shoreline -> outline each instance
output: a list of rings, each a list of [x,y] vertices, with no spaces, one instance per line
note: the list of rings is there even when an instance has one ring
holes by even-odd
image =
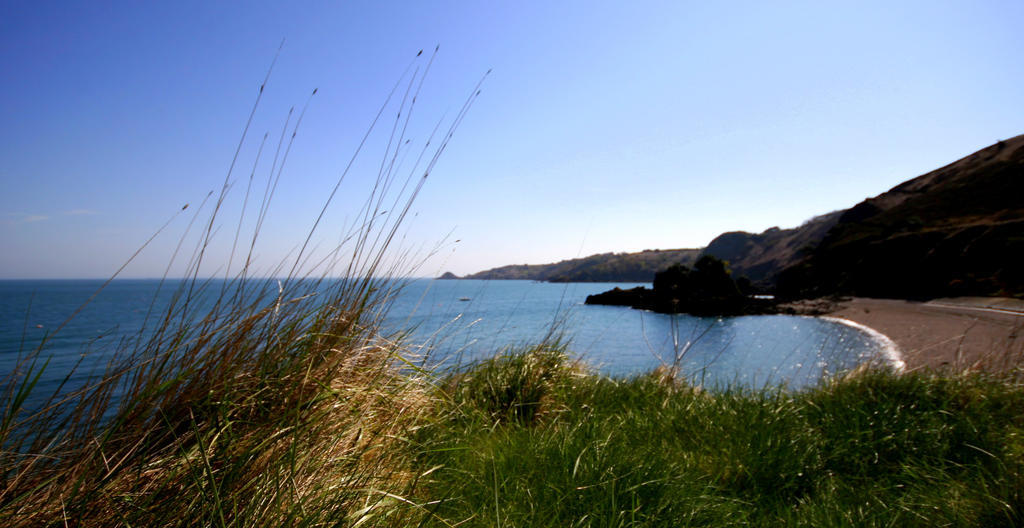
[[[820,316],[878,335],[893,344],[895,350],[882,352],[893,366],[903,363],[905,370],[981,370],[999,373],[1021,368],[1021,361],[1024,357],[1024,302],[1016,299],[964,297],[940,299],[924,302],[888,299],[850,298],[841,300]]]
[[[881,353],[890,367],[897,373],[902,373],[906,371],[906,364],[899,346],[888,336],[870,327],[845,318],[830,316],[826,315],[819,318],[852,327],[865,333],[882,345]]]

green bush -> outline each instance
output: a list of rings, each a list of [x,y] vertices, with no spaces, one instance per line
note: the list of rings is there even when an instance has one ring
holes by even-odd
[[[451,397],[460,411],[468,413],[481,413],[493,422],[513,422],[523,424],[532,424],[540,417],[553,411],[555,407],[555,395],[574,370],[561,345],[551,344],[522,349],[512,349],[494,357],[482,361],[453,377]]]

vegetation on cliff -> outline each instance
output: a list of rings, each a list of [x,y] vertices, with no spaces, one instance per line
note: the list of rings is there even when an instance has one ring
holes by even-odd
[[[835,293],[874,297],[919,298],[968,295],[1024,295],[1024,188],[1024,136],[1017,136],[974,153],[951,164],[899,185],[844,212],[805,260],[786,269],[777,280],[779,293],[787,297],[804,297]]]
[[[837,211],[815,217],[794,228],[782,229],[775,227],[758,234],[739,231],[724,233],[711,241],[702,251],[702,255],[710,255],[727,262],[735,277],[745,277],[762,288],[769,289],[774,287],[777,274],[785,268],[795,264],[810,254],[829,230],[834,226],[844,211]]]
[[[692,265],[700,253],[700,249],[674,249],[672,250],[648,250],[631,253],[604,253],[581,258],[564,260],[557,263],[536,265],[512,265],[492,269],[461,277],[467,279],[506,280],[530,280],[556,282],[650,282],[655,273],[675,264]]]

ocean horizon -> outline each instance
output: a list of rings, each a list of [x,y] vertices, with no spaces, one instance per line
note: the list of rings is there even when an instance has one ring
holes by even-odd
[[[431,369],[449,369],[555,337],[564,343],[570,355],[604,376],[632,376],[676,363],[689,382],[706,386],[741,386],[751,388],[780,385],[796,389],[814,385],[824,379],[879,357],[884,345],[867,333],[833,321],[811,317],[781,315],[729,317],[699,317],[659,314],[621,307],[584,305],[585,296],[615,287],[630,288],[644,283],[554,283],[515,281],[407,279],[392,284],[399,285],[383,317],[380,330],[392,337],[401,339],[413,360]],[[25,279],[0,281],[0,374],[10,377],[22,361],[42,345],[41,358],[49,362],[32,396],[37,400],[53,392],[64,382],[64,391],[80,387],[103,372],[119,347],[133,346],[133,338],[168,305],[182,279],[115,279],[97,294],[105,279]],[[258,279],[252,283],[272,290],[267,298],[272,300],[277,279]],[[224,286],[223,278],[200,282],[212,292]],[[318,284],[323,290],[339,279],[330,279]]]

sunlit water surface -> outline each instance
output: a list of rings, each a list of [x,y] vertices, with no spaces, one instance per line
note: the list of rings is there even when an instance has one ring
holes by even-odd
[[[664,315],[618,307],[584,305],[585,296],[619,286],[627,289],[638,284],[580,283],[557,284],[526,281],[439,281],[419,279],[407,282],[394,301],[383,326],[389,332],[401,333],[429,366],[465,364],[517,346],[536,344],[551,334],[563,338],[572,354],[603,374],[621,376],[643,373],[661,365],[677,365],[692,381],[706,386],[739,385],[755,388],[769,384],[799,388],[817,383],[822,377],[851,368],[878,356],[881,344],[859,330],[821,319],[790,316],[755,316],[724,318],[702,318]],[[48,281],[0,281],[0,376],[12,372],[20,357],[35,348],[45,335],[50,335],[42,358],[50,361],[35,391],[33,402],[52,392],[80,360],[78,370],[66,382],[65,389],[79,387],[88,377],[102,372],[119,340],[132,335],[170,299],[173,283],[156,296],[157,280],[119,280],[113,282],[56,334],[52,333],[96,291],[103,281],[79,280]]]
[[[434,359],[467,362],[490,356],[512,345],[530,345],[553,333],[567,339],[572,354],[606,375],[621,376],[646,372],[661,365],[676,366],[693,381],[707,386],[740,385],[754,388],[782,384],[795,389],[815,384],[824,377],[853,368],[866,361],[878,358],[882,344],[864,332],[838,323],[811,317],[778,315],[713,318],[660,314],[621,307],[584,305],[586,296],[616,287],[631,288],[642,284],[629,283],[544,283],[528,281],[416,281],[409,284],[396,302],[388,319],[391,328],[416,328],[410,340],[435,346]]]

